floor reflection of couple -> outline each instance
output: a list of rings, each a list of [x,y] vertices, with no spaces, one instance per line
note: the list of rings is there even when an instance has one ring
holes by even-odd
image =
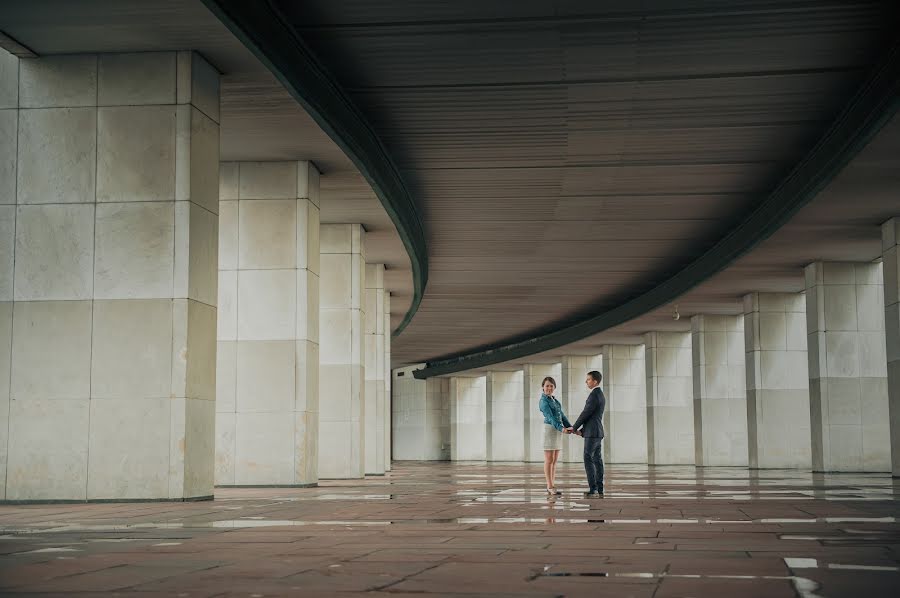
[[[547,487],[547,493],[552,496],[562,495],[555,485],[557,463],[561,452],[564,435],[575,434],[584,438],[584,461],[589,489],[584,494],[584,498],[602,498],[604,471],[601,448],[604,435],[602,420],[606,405],[606,399],[599,386],[603,376],[597,371],[589,371],[584,382],[590,391],[583,410],[573,425],[563,412],[561,404],[553,395],[556,385],[555,379],[548,376],[542,381],[542,393],[539,406],[544,418],[543,446],[544,452],[544,471]]]

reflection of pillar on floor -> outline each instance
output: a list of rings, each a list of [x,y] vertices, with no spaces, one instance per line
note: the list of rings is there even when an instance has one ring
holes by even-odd
[[[320,385],[319,478],[362,478],[365,472],[365,393],[364,340],[365,233],[359,224],[325,224],[320,227],[321,247],[320,336]]]
[[[512,372],[492,371],[486,375],[486,460],[491,461],[512,461],[519,462],[524,459],[524,432],[522,424],[524,419],[523,392],[523,372],[521,370]]]
[[[900,259],[898,245],[900,241],[900,218],[893,218],[882,225],[883,255],[883,270],[886,344],[887,352],[886,358],[888,379],[890,424],[893,475],[900,478]]]
[[[198,55],[187,51],[132,54],[70,55],[18,60],[3,52],[0,62],[0,104],[0,205],[0,247],[0,498],[16,500],[175,499],[213,496],[215,389],[216,258],[218,211],[219,84],[217,72]]]
[[[551,377],[555,380],[557,387],[555,394],[559,399],[559,386],[561,378],[561,364],[525,364],[523,372],[523,390],[525,402],[523,419],[524,425],[524,460],[530,462],[544,462],[543,445],[544,417],[540,410],[539,404],[542,392],[542,382],[545,377]]]
[[[482,376],[473,378],[461,377],[451,377],[449,386],[451,457],[452,461],[486,461],[486,378]]]
[[[366,474],[382,475],[385,471],[384,462],[385,449],[384,444],[385,403],[384,388],[384,353],[385,349],[384,336],[384,264],[366,264],[366,283],[365,358],[365,437],[366,441],[365,456]]]
[[[695,462],[699,466],[748,466],[747,418],[743,316],[698,315],[691,318],[692,332]]]
[[[313,485],[318,480],[319,324],[319,241],[318,172],[310,162],[283,161],[275,162],[234,162],[221,164],[220,175],[219,302],[216,421],[216,485]]]
[[[809,468],[811,464],[809,388],[806,343],[805,298],[802,294],[752,293],[744,296],[744,325],[749,464],[751,468]]]
[[[557,398],[561,404],[563,411],[573,425],[584,408],[589,391],[585,384],[587,372],[594,370],[601,371],[602,356],[598,355],[591,356],[575,355],[561,357],[560,376],[558,381]],[[566,435],[563,440],[563,449],[560,458],[560,462],[583,463],[583,440],[576,435]]]
[[[644,334],[646,380],[648,464],[694,464],[694,453],[691,336],[690,332],[652,332]]]
[[[813,471],[889,471],[891,467],[890,436],[885,343],[885,314],[881,263],[825,263],[817,262],[806,267],[806,290],[810,405],[811,415],[812,459]]]
[[[611,463],[647,463],[647,433],[644,349],[642,345],[603,345],[602,350],[602,372],[603,378],[601,387],[607,399],[607,405],[604,421],[605,434],[604,447],[604,458]]]
[[[391,332],[390,293],[385,290],[383,300],[384,322],[383,326],[384,356],[384,418],[383,427],[384,471],[391,471],[392,449],[392,416],[393,412],[392,401],[392,379],[391,356]]]

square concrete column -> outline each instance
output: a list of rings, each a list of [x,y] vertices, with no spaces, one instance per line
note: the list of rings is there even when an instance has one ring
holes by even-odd
[[[320,336],[319,477],[330,479],[362,478],[365,474],[365,359],[364,352],[365,300],[365,233],[360,224],[329,224],[320,226],[321,252]]]
[[[319,359],[319,172],[307,161],[223,162],[220,168],[219,298],[216,427],[216,485],[259,485],[302,486],[315,485],[318,479]]]
[[[0,421],[0,500],[196,499],[213,495],[217,273],[219,73],[198,55],[187,51],[133,54],[75,55],[18,60],[3,52],[0,62],[0,106]]]
[[[430,378],[426,380],[415,379],[412,374],[414,370],[422,368],[424,364],[420,364],[393,371],[393,390],[395,394],[393,421],[394,425],[393,442],[393,452],[395,460],[435,461],[450,460],[450,378]]]
[[[805,268],[812,453],[813,471],[891,471],[891,458],[885,335],[885,318],[882,263],[825,263],[817,262]]]
[[[744,325],[743,316],[698,315],[691,318],[692,333],[695,463],[699,466],[748,466],[747,411],[745,382]]]
[[[487,460],[498,462],[520,462],[524,460],[524,404],[523,371],[510,372],[492,371],[486,375],[486,405],[487,419],[486,440]]]
[[[889,403],[892,464],[893,476],[900,477],[900,257],[898,247],[900,240],[900,218],[893,218],[882,225],[883,257],[883,272],[885,315],[886,351]]]
[[[451,461],[483,461],[487,459],[486,392],[486,377],[451,377],[449,385]]]
[[[651,332],[644,335],[646,381],[648,461],[650,465],[671,464],[694,464],[694,433],[691,337],[690,332]]]
[[[754,468],[810,468],[811,464],[809,387],[806,345],[805,298],[804,294],[752,293],[744,297],[744,324],[749,467]]]
[[[559,387],[561,380],[561,364],[525,364],[523,371],[523,389],[525,402],[523,419],[524,427],[524,460],[528,462],[543,462],[544,458],[543,443],[544,417],[539,406],[542,390],[542,380],[548,376],[553,378],[556,382],[557,387],[556,394],[559,398]]]
[[[391,332],[390,292],[384,291],[384,333],[383,337],[384,343],[384,419],[384,471],[391,471],[392,449],[392,416],[393,412],[392,401]],[[449,448],[449,403],[447,409],[447,443]]]
[[[366,381],[365,385],[366,419],[365,417],[366,438],[365,461],[367,474],[383,475],[385,471],[385,388],[384,377],[385,373],[384,360],[385,355],[384,280],[384,264],[366,264],[366,291],[365,368]]]
[[[561,357],[560,376],[558,380],[557,397],[570,423],[574,424],[584,407],[589,392],[585,384],[586,373],[593,370],[602,371],[602,357],[598,355],[591,356],[575,355]],[[559,461],[573,463],[583,463],[583,439],[575,435],[568,435],[563,438],[563,449]]]
[[[607,400],[607,406],[604,418],[605,437],[604,444],[604,458],[611,463],[647,463],[647,429],[644,350],[643,345],[603,345],[602,350],[602,372],[603,377],[602,388]]]

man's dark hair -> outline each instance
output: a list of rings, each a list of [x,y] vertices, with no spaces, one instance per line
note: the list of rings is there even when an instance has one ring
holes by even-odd
[[[595,370],[593,370],[589,372],[588,371],[588,375],[594,379],[599,384],[602,380],[602,376],[600,372]]]

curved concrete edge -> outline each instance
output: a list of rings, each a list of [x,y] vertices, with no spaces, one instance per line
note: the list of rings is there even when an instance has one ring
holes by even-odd
[[[278,10],[269,2],[247,2],[243,0],[202,0],[204,5],[269,69],[313,119],[350,159],[371,186],[397,230],[410,258],[413,280],[413,297],[409,310],[391,336],[397,337],[411,321],[421,302],[428,276],[428,259],[424,228],[421,216],[388,152],[361,113]]]
[[[726,268],[777,231],[818,194],[857,154],[900,108],[900,41],[895,41],[880,63],[872,72],[812,149],[765,199],[735,228],[718,241],[716,245],[670,278],[648,291],[610,310],[593,317],[523,341],[498,345],[479,351],[430,362],[424,368],[412,372],[419,379],[451,374],[514,360],[561,347],[625,323],[671,302]]]

